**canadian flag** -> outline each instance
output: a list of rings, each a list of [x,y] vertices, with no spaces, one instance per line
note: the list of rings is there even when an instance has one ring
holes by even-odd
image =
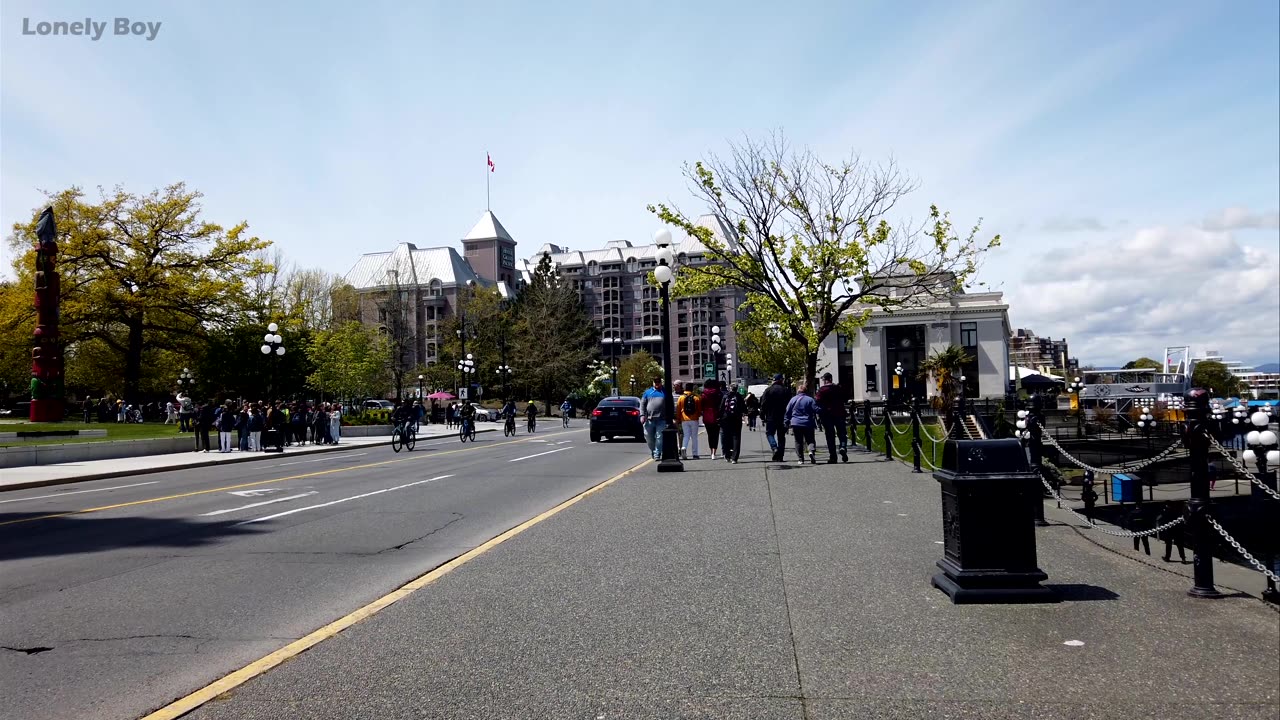
[[[487,163],[489,168],[491,172],[495,172],[495,166],[492,160],[490,155],[486,152]]]

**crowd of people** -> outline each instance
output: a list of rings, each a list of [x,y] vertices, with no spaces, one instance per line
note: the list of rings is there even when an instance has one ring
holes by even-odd
[[[181,432],[190,431],[195,435],[195,452],[211,452],[211,434],[216,434],[219,444],[219,452],[226,453],[234,451],[250,452],[295,445],[318,444],[339,444],[343,407],[338,403],[324,403],[248,401],[196,402],[181,394],[166,412],[175,416]]]
[[[741,453],[741,439],[744,423],[749,431],[757,431],[757,419],[762,418],[773,461],[782,462],[785,456],[788,431],[793,436],[799,462],[816,463],[816,430],[823,429],[828,451],[827,463],[847,462],[847,394],[841,386],[834,383],[830,372],[822,375],[822,384],[814,392],[804,381],[790,386],[779,373],[759,398],[737,383],[729,385],[723,380],[708,379],[700,388],[694,383],[674,382],[672,389],[674,422],[680,426],[679,451],[682,459],[700,459],[699,431],[705,429],[710,459],[722,458],[730,463],[737,463]],[[661,436],[666,426],[663,378],[657,377],[642,396],[640,413],[650,453],[656,459],[662,459]]]

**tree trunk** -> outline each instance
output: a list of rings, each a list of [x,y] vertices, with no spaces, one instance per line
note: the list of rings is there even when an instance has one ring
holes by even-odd
[[[143,346],[143,322],[141,317],[127,319],[128,333],[125,362],[124,399],[127,404],[132,404],[136,403],[140,387]]]
[[[805,382],[811,394],[814,393],[816,386],[816,376],[818,353],[815,351],[806,354]]]

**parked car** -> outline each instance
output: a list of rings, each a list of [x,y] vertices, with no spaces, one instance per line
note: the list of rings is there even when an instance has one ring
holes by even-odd
[[[591,413],[590,422],[590,440],[597,443],[602,437],[611,441],[614,437],[627,436],[643,440],[644,432],[640,419],[641,398],[630,396],[604,398]]]
[[[364,401],[362,408],[366,410],[386,410],[390,411],[395,409],[395,405],[392,401],[386,400],[374,400],[373,399]]]
[[[471,403],[476,412],[475,419],[478,421],[483,421],[488,422],[497,420],[498,412],[484,408],[478,403]]]

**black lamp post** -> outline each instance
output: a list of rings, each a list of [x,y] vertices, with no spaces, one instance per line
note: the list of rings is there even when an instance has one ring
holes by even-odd
[[[720,333],[721,328],[717,325],[711,328],[712,332],[711,343],[710,347],[713,354],[713,365],[715,369],[715,379],[718,380],[720,365],[720,354],[722,349]]]
[[[898,402],[902,402],[902,398],[905,390],[905,378],[904,380],[905,371],[900,361],[898,361],[894,370],[894,374],[898,379],[896,391],[894,394],[894,400]],[[890,411],[886,406],[886,414]]]
[[[1068,388],[1076,399],[1077,439],[1083,438],[1083,429],[1084,409],[1082,393],[1084,385],[1078,376],[1073,379]]]
[[[268,333],[263,337],[264,343],[260,348],[261,353],[269,358],[272,354],[282,357],[285,353],[282,336],[278,332],[279,328],[277,324],[273,322],[267,326]],[[268,396],[273,405],[276,399],[274,395],[274,382],[275,368],[273,363],[269,368]]]
[[[655,243],[659,248],[657,255],[658,267],[654,270],[655,277],[661,285],[661,328],[663,339],[663,363],[664,367],[663,390],[664,399],[663,410],[665,424],[662,433],[661,460],[658,466],[658,472],[684,471],[683,464],[679,457],[679,432],[674,425],[672,386],[673,366],[671,356],[671,347],[669,309],[669,284],[674,278],[675,272],[674,255],[671,248],[671,233],[664,229],[655,234]]]
[[[509,377],[514,370],[506,363],[505,348],[506,350],[505,337],[499,337],[500,364],[496,371],[500,375],[502,382],[504,404],[510,397],[508,389]]]
[[[1151,432],[1155,424],[1155,419],[1152,413],[1152,408],[1145,404],[1140,407],[1140,414],[1138,422],[1138,426],[1147,440],[1147,445],[1149,451],[1151,447]]]
[[[424,389],[424,375],[419,374],[417,378],[418,382],[418,398],[420,402],[425,402]]]
[[[184,367],[178,377],[177,382],[179,389],[186,389],[190,394],[194,381],[194,377],[191,373],[188,368]]]

